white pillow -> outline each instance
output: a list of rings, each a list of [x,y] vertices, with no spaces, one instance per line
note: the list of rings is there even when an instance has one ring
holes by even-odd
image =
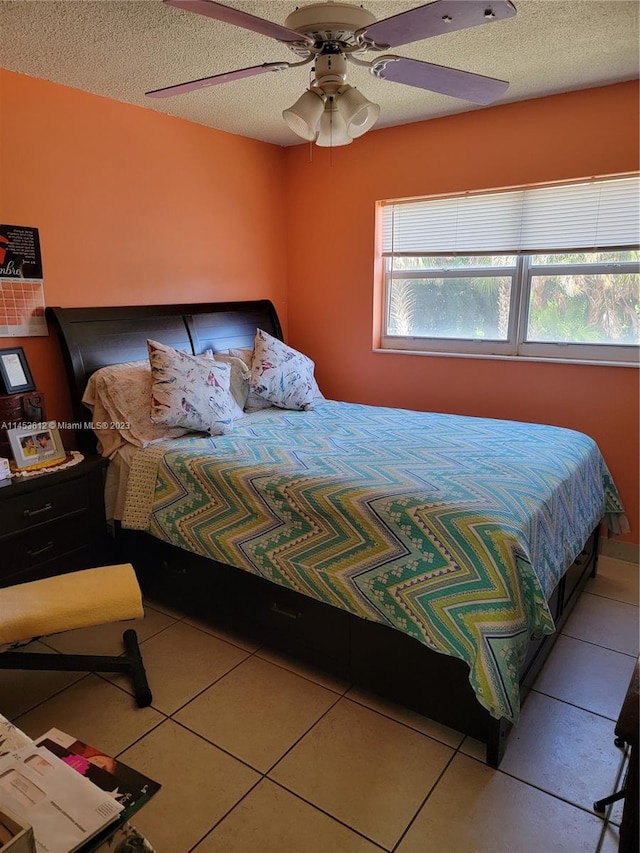
[[[313,408],[313,389],[312,385],[314,364],[311,359],[262,330],[258,329],[254,343],[250,385],[253,392],[280,408],[298,410],[306,410]]]
[[[107,457],[113,456],[118,449],[128,443],[142,448],[162,440],[180,437],[188,431],[183,428],[155,425],[151,422],[149,401],[151,397],[152,378],[150,364],[146,361],[128,362],[107,366],[96,371],[90,378],[81,401],[91,410],[95,433],[98,438],[98,452]]]
[[[149,340],[148,345],[152,376],[151,419],[153,423],[184,427],[191,430],[206,432],[215,435],[229,432],[233,425],[234,402],[230,392],[230,367],[202,356],[192,356],[157,342]]]

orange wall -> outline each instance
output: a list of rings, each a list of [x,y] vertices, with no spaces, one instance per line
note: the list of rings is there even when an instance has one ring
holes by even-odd
[[[636,81],[465,113],[440,119],[371,132],[349,146],[333,150],[320,149],[302,145],[286,150],[289,292],[288,296],[289,341],[316,360],[319,383],[329,397],[368,403],[555,424],[584,431],[598,442],[622,495],[632,527],[628,540],[639,542],[638,451],[638,373],[637,369],[373,353],[372,349],[374,262],[374,205],[376,200],[518,185],[634,171],[639,168],[639,102]]]
[[[0,221],[39,228],[42,249],[47,305],[76,306],[118,305],[272,298],[284,322],[286,318],[286,240],[283,196],[284,158],[282,149],[41,80],[0,70]],[[68,421],[72,415],[59,351],[54,337],[0,338],[0,346],[23,345],[37,385],[46,395],[48,417]]]
[[[41,229],[47,305],[145,304],[182,301],[272,298],[289,330],[288,340],[316,359],[319,379],[328,396],[373,403],[560,424],[586,431],[598,441],[620,489],[633,526],[631,541],[638,542],[638,373],[633,369],[377,354],[372,353],[374,203],[377,199],[506,186],[628,171],[638,168],[638,87],[629,83],[488,109],[370,133],[350,146],[330,152],[304,145],[284,150],[36,79],[0,70],[0,220]],[[3,339],[0,346],[23,345],[39,387],[46,392],[50,418],[69,420],[70,409],[59,351],[53,338]]]

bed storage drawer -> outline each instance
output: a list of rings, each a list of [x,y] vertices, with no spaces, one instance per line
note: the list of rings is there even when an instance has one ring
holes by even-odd
[[[337,674],[347,677],[349,660],[350,614],[280,586],[248,572],[215,562],[135,531],[121,530],[119,539],[123,549],[117,557],[124,561],[131,560],[140,576],[145,596],[184,610],[212,624],[236,631],[255,641],[323,665]]]
[[[350,614],[344,611],[267,581],[263,581],[256,586],[250,599],[246,599],[241,604],[243,621],[251,622],[253,628],[259,631],[266,643],[294,655],[302,652],[307,660],[322,660],[326,663],[329,659],[334,665],[334,671],[347,674],[349,663]]]
[[[571,600],[579,591],[582,583],[585,576],[591,572],[593,565],[593,555],[592,551],[593,541],[592,537],[565,574],[564,583],[563,612]]]
[[[473,701],[474,695],[468,679],[469,667],[463,661],[432,651],[417,640],[391,627],[354,617],[352,621],[351,647],[352,677],[354,683],[451,727],[480,739],[485,737],[488,713]]]

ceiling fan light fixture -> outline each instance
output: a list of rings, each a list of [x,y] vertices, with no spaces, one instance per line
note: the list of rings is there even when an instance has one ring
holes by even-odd
[[[163,98],[236,80],[312,64],[313,77],[308,90],[282,115],[289,128],[300,137],[324,147],[342,146],[365,134],[377,121],[381,109],[346,83],[348,62],[365,67],[378,79],[462,99],[484,106],[500,98],[509,86],[506,81],[389,53],[367,61],[363,56],[370,51],[378,52],[438,35],[511,18],[517,13],[511,0],[471,0],[462,4],[456,0],[435,0],[380,20],[360,6],[341,0],[325,0],[304,5],[290,14],[284,26],[214,0],[163,0],[167,5],[206,16],[269,37],[289,47],[298,58],[296,62],[266,62],[146,92],[148,97]]]
[[[353,139],[348,133],[346,123],[337,108],[335,99],[331,98],[327,102],[323,113],[320,119],[320,124],[318,136],[315,143],[320,147],[328,147],[333,148],[350,144],[352,143]]]
[[[352,138],[358,138],[371,129],[378,119],[380,112],[380,106],[370,101],[356,88],[346,85],[339,93],[337,104],[337,109],[344,121],[348,135]]]
[[[323,94],[313,89],[307,89],[294,105],[282,112],[284,119],[292,131],[302,138],[310,141],[315,138],[317,125],[323,114],[325,107],[325,98]]]

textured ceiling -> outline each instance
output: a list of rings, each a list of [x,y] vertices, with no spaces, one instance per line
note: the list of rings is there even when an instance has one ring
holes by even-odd
[[[264,62],[297,60],[293,53],[275,40],[204,16],[166,6],[159,0],[66,0],[9,0],[0,3],[0,67],[176,116],[225,131],[281,145],[299,144],[301,140],[287,128],[280,114],[308,87],[310,66],[240,80],[158,101],[144,97],[145,91]],[[498,104],[632,79],[639,77],[639,3],[630,0],[513,0],[518,12],[514,18],[394,48],[396,54],[446,65],[509,81],[511,85]],[[472,103],[373,78],[367,69],[349,65],[348,81],[382,108],[376,127],[386,127],[476,109]],[[226,4],[281,24],[296,7],[294,0],[226,0]],[[363,4],[378,20],[421,5],[420,0],[371,0]]]

